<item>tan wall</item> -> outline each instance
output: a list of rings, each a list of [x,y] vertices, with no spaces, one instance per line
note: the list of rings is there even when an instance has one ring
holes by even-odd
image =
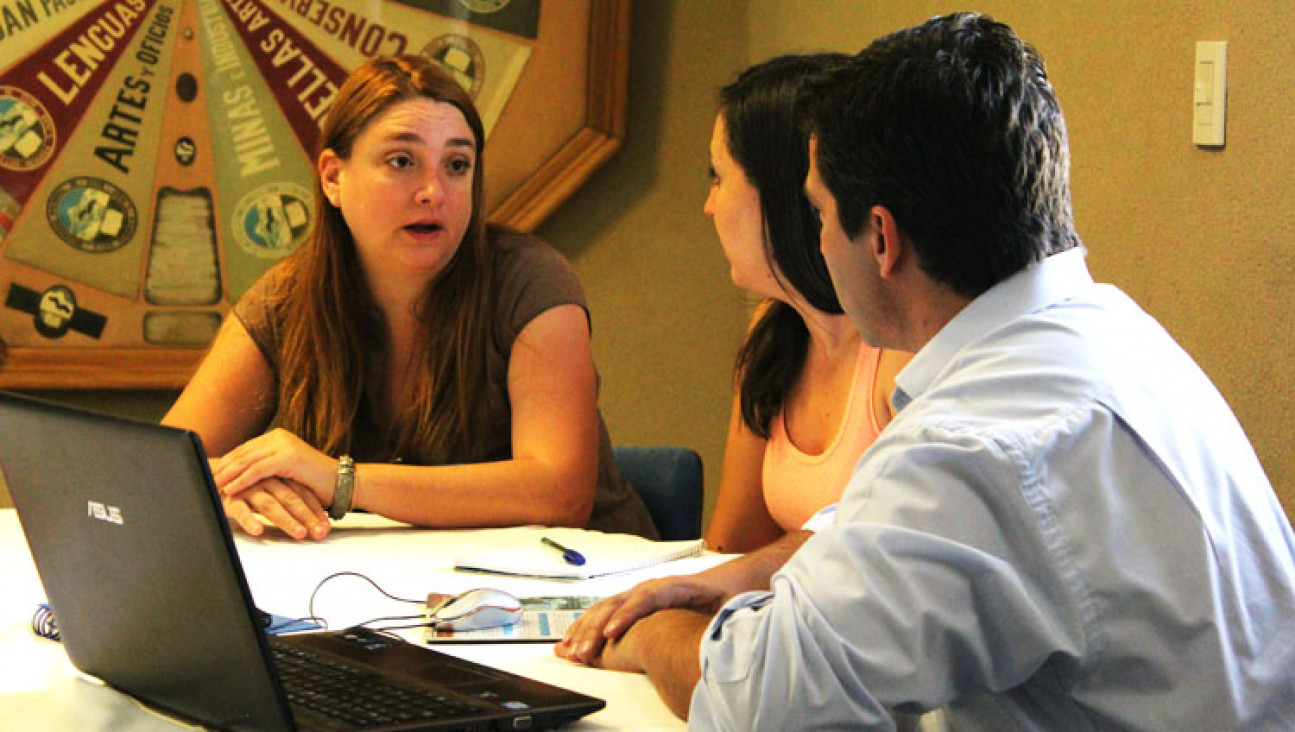
[[[1292,325],[1292,222],[1295,97],[1295,57],[1284,36],[1295,10],[1286,0],[1212,0],[1172,5],[1111,0],[1041,3],[1029,0],[982,0],[977,7],[1013,25],[1043,52],[1069,121],[1073,155],[1076,215],[1096,277],[1119,285],[1164,323],[1215,380],[1245,427],[1289,512],[1295,513],[1295,450],[1286,432],[1294,420],[1295,329]],[[731,363],[750,305],[729,282],[726,263],[701,208],[706,191],[706,151],[718,88],[749,63],[786,51],[857,50],[877,35],[956,8],[947,2],[829,0],[638,1],[634,10],[629,137],[625,148],[539,230],[576,263],[594,311],[596,355],[602,377],[602,408],[618,444],[687,444],[704,454],[712,503],[728,414]],[[1192,60],[1195,40],[1229,40],[1228,146],[1222,151],[1201,151],[1190,143]],[[135,393],[122,402],[156,412],[165,400]],[[84,395],[106,409],[115,406],[112,395]]]

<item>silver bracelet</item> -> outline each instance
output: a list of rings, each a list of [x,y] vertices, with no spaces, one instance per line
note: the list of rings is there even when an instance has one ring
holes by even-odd
[[[328,510],[329,517],[334,520],[342,519],[350,510],[352,506],[355,482],[355,463],[352,457],[348,455],[342,455],[339,459],[335,491],[332,503]]]

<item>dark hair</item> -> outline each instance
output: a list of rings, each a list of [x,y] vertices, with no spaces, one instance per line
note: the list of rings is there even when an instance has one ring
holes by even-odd
[[[493,253],[484,230],[484,128],[469,94],[447,73],[425,56],[408,55],[373,59],[358,67],[340,87],[322,126],[319,153],[328,148],[345,160],[351,155],[353,144],[367,126],[396,104],[412,99],[426,98],[454,105],[463,115],[475,138],[476,158],[472,183],[472,215],[459,248],[424,294],[419,309],[420,330],[413,362],[419,370],[413,408],[395,437],[397,454],[408,451],[441,457],[462,453],[485,388],[485,358],[493,310]],[[377,407],[385,360],[391,356],[380,313],[364,279],[355,244],[340,210],[329,203],[317,175],[315,183],[315,226],[303,246],[290,257],[284,289],[279,293],[285,321],[279,380],[277,422],[317,448],[328,453],[349,452],[356,415]]]
[[[812,307],[830,314],[843,313],[818,245],[819,222],[804,196],[803,185],[808,169],[807,138],[796,109],[800,83],[807,77],[848,60],[844,54],[782,55],[749,68],[719,92],[720,112],[725,124],[729,153],[758,192],[763,222],[763,242],[765,258],[778,281],[799,293]],[[785,397],[801,374],[808,345],[808,331],[798,312],[785,303],[773,301],[750,330],[738,354],[735,375],[740,384],[740,406],[744,423],[756,434],[767,439],[769,422],[782,408]]]
[[[878,39],[846,64],[804,85],[804,102],[817,143],[817,163],[823,183],[836,200],[840,226],[849,237],[858,236],[873,205],[885,206],[912,240],[922,271],[962,296],[973,297],[1046,256],[1081,245],[1074,229],[1069,186],[1069,149],[1063,116],[1039,54],[1005,25],[979,14],[954,14]]]

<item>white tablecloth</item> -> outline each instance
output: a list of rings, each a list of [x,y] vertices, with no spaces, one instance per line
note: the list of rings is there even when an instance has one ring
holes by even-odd
[[[413,529],[375,517],[354,514],[338,524],[325,542],[298,543],[274,531],[260,540],[236,533],[239,554],[255,601],[265,611],[288,617],[306,617],[311,593],[328,575],[343,571],[362,573],[396,598],[424,598],[430,592],[454,593],[480,586],[496,587],[520,596],[614,594],[647,578],[700,571],[725,559],[719,554],[680,560],[637,572],[572,583],[466,574],[452,571],[452,556],[466,546],[490,540],[491,533],[508,530],[445,531]],[[180,724],[154,714],[126,696],[78,675],[58,643],[35,636],[29,624],[37,606],[45,597],[13,509],[0,509],[0,686],[0,730],[84,731],[100,730],[175,730]],[[436,646],[440,650],[605,699],[608,707],[576,724],[571,729],[682,729],[684,725],[669,712],[645,677],[583,667],[555,657],[549,643]],[[378,617],[419,613],[420,607],[389,600],[361,578],[343,577],[326,582],[315,598],[314,610],[335,629]],[[415,643],[422,638],[422,630],[399,631]]]

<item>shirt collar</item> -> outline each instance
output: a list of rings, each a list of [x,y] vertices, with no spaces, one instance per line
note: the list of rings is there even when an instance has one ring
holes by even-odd
[[[950,361],[967,345],[1010,322],[1075,296],[1093,283],[1085,261],[1085,251],[1081,246],[1050,256],[997,284],[973,300],[956,315],[923,347],[896,377],[896,388],[892,400],[897,411],[925,392]]]

